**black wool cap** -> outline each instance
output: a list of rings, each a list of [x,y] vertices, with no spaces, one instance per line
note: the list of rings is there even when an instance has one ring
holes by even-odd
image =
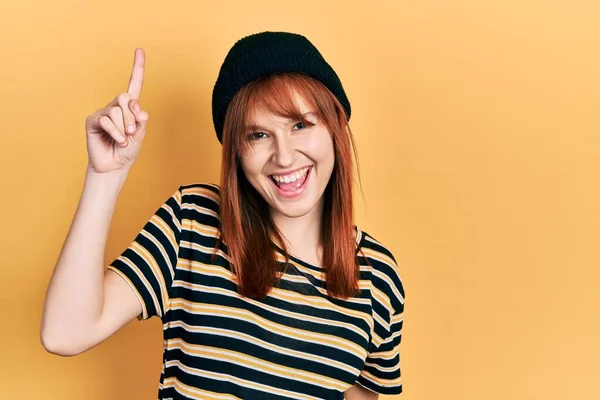
[[[217,79],[213,89],[212,100],[213,121],[218,139],[222,144],[223,125],[228,106],[235,95],[243,86],[260,78],[273,74],[283,72],[302,72],[323,83],[336,97],[343,107],[349,121],[351,113],[351,106],[338,76],[314,45],[305,37],[299,34],[284,32],[262,32],[247,36],[237,41],[229,51],[222,65]]]

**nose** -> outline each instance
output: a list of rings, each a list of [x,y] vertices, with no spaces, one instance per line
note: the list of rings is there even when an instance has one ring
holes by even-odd
[[[290,135],[277,135],[273,143],[272,162],[283,168],[293,166],[295,159],[295,146],[293,140]]]

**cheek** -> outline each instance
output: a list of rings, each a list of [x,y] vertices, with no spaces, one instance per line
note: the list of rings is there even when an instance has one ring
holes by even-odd
[[[322,129],[314,135],[311,141],[311,153],[314,160],[324,165],[333,165],[335,157],[333,142],[333,138],[327,129]]]
[[[264,160],[260,153],[252,149],[250,149],[247,153],[240,157],[240,163],[243,171],[249,181],[251,181],[256,178],[257,175],[262,174],[262,170],[265,164]]]

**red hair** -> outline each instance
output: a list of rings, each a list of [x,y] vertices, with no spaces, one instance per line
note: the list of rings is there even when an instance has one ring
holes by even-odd
[[[274,254],[273,239],[283,250],[288,265],[289,257],[283,238],[269,214],[269,205],[247,180],[240,164],[240,157],[249,145],[246,137],[245,127],[251,124],[250,118],[256,108],[307,123],[293,97],[294,93],[300,95],[319,119],[328,128],[333,140],[335,159],[332,175],[323,195],[324,199],[320,243],[323,249],[323,263],[328,294],[337,297],[346,298],[357,294],[359,272],[353,221],[353,168],[352,151],[354,143],[343,108],[335,96],[320,82],[302,73],[279,73],[260,79],[245,86],[238,91],[228,107],[224,121],[221,178],[221,242],[227,245],[232,270],[237,277],[240,294],[253,298],[264,298],[280,277],[280,268]]]

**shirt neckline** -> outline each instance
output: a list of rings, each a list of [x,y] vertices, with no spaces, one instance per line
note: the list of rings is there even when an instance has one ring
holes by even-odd
[[[307,262],[297,257],[292,254],[288,254],[290,260],[312,270],[322,272],[325,268],[322,266],[318,266]],[[364,236],[364,232],[356,225],[354,225],[356,232],[355,238],[356,246],[355,254],[358,254],[363,244]],[[276,250],[281,256],[285,257],[285,254],[282,248],[276,243],[273,240],[272,243]]]

